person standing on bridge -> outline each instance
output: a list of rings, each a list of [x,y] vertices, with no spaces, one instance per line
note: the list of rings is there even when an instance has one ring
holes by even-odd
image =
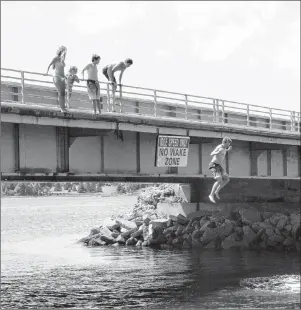
[[[100,94],[100,88],[98,78],[98,72],[97,65],[99,64],[101,57],[93,53],[92,58],[92,62],[87,65],[82,71],[82,75],[84,80],[84,71],[87,71],[88,75],[87,82],[87,89],[90,101],[91,99],[92,101],[94,110],[94,114],[99,114],[101,113]],[[99,111],[99,113],[97,113],[97,112],[97,107]]]
[[[67,108],[70,108],[70,101],[72,93],[72,90],[74,82],[75,82],[79,83],[79,79],[77,75],[77,72],[78,70],[76,66],[71,66],[69,70],[69,72],[66,76],[66,104]]]
[[[53,79],[53,81],[58,93],[58,99],[60,107],[62,112],[67,112],[65,105],[65,73],[64,75],[65,60],[67,49],[65,46],[61,46],[57,51],[57,55],[53,59],[49,65],[46,74],[47,76],[51,66],[55,71]]]
[[[119,85],[121,89],[121,83],[123,74],[125,70],[133,64],[133,60],[129,58],[128,57],[125,61],[117,62],[119,63],[110,64],[104,67],[102,71],[102,72],[105,76],[107,79],[107,80],[113,84],[113,111],[115,111],[115,93],[117,89],[117,84],[116,79],[114,75],[115,72],[120,71],[119,80]]]
[[[222,141],[222,144],[218,145],[210,155],[214,157],[212,159],[209,165],[209,169],[212,173],[216,181],[213,186],[211,192],[209,196],[210,201],[214,203],[216,203],[214,196],[214,195],[219,199],[220,199],[219,195],[219,191],[230,181],[228,174],[227,174],[222,166],[225,158],[226,153],[232,149],[231,145],[232,141],[229,137],[224,137]]]

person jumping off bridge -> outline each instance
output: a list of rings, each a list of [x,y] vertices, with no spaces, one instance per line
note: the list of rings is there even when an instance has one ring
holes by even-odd
[[[230,181],[228,174],[225,171],[222,165],[224,161],[226,153],[232,149],[231,145],[232,141],[229,137],[224,137],[222,141],[222,144],[218,145],[210,155],[214,157],[212,159],[209,165],[209,170],[211,170],[215,180],[216,180],[212,188],[209,198],[211,202],[216,203],[214,196],[214,195],[219,199],[220,199],[219,195],[219,191]]]

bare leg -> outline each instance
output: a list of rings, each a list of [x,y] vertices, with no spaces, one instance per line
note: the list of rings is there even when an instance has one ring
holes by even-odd
[[[99,112],[100,115],[101,113],[101,105],[100,100],[97,100],[97,105]]]
[[[55,76],[53,80],[58,93],[58,101],[62,112],[66,112],[67,111],[65,105],[65,83],[63,79],[61,77]]]
[[[219,180],[215,182],[212,188],[211,192],[209,196],[210,201],[214,203],[215,203],[214,195],[216,190],[220,185],[221,184],[221,180]]]
[[[219,191],[226,185],[229,183],[230,179],[228,178],[226,178],[226,179],[222,181],[222,182],[217,188],[215,192],[216,197],[219,199],[220,199],[219,195]]]
[[[93,104],[94,113],[96,116],[97,112],[97,100],[92,100]]]

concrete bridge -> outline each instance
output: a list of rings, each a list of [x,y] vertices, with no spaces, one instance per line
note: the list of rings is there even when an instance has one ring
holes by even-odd
[[[100,82],[103,111],[102,115],[92,115],[92,106],[86,93],[84,80],[74,88],[69,113],[60,113],[56,92],[51,81],[51,77],[36,73],[1,68],[1,168],[2,180],[15,181],[101,181],[174,182],[200,184],[205,181],[207,187],[213,183],[208,166],[211,150],[227,135],[233,139],[233,149],[226,159],[226,170],[234,179],[232,184],[252,179],[258,184],[267,180],[294,179],[300,177],[300,112],[270,108],[213,98],[182,94],[123,85],[116,96],[117,112],[112,112],[112,97],[109,84]],[[155,167],[157,135],[190,137],[187,167]],[[123,142],[114,133],[119,130],[123,135]],[[198,201],[201,194],[196,194]]]

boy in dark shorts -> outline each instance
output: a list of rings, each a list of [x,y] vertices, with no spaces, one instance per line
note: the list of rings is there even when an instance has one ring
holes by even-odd
[[[222,141],[222,144],[218,145],[215,149],[210,155],[214,157],[212,159],[209,165],[209,169],[212,173],[216,181],[213,186],[209,198],[211,202],[216,203],[214,196],[214,195],[219,199],[220,199],[219,194],[219,192],[230,180],[228,175],[223,167],[223,163],[225,158],[226,153],[232,149],[231,145],[232,141],[229,137],[224,137]]]

